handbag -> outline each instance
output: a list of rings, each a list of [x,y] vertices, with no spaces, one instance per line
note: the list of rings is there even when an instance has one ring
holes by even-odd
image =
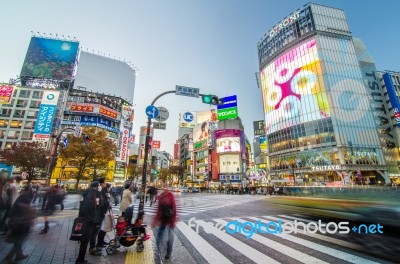
[[[74,221],[70,238],[70,240],[75,241],[88,241],[89,239],[88,232],[89,234],[88,225],[88,221],[83,217],[77,217]]]
[[[102,222],[101,229],[101,230],[105,232],[109,232],[112,231],[113,227],[113,220],[112,215],[108,212],[107,212]]]

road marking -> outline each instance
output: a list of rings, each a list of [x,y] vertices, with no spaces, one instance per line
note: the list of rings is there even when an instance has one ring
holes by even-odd
[[[289,234],[279,234],[278,236],[281,238],[298,244],[318,251],[335,257],[349,262],[356,263],[361,263],[365,264],[370,263],[370,264],[375,263],[377,264],[377,262],[371,261],[367,259],[351,254],[338,250],[309,241]],[[258,218],[252,217],[248,217],[251,219],[256,221],[261,220],[259,221],[265,222],[265,219]],[[275,217],[265,216],[262,217],[265,218],[277,220],[282,220]]]
[[[189,226],[182,222],[178,222],[177,227],[187,238],[200,254],[205,258],[208,263],[220,263],[233,264],[233,263],[213,247],[204,239],[198,234],[189,227]]]
[[[244,243],[223,231],[215,227],[210,225],[202,220],[197,220],[193,222],[195,222],[202,226],[207,228],[207,232],[211,233],[217,237],[225,243],[229,245],[237,251],[239,252],[256,263],[264,264],[266,263],[271,264],[275,264],[280,263],[257,250],[250,246]],[[225,263],[223,262],[210,262],[213,263]]]
[[[251,238],[252,239],[270,248],[299,261],[299,262],[306,263],[310,263],[321,264],[328,263],[321,260],[299,251],[277,242],[273,240],[257,234],[253,234]],[[213,221],[215,221],[224,225],[225,226],[229,223],[221,219],[216,219]],[[247,221],[246,220],[240,219],[239,219],[235,219],[242,223]],[[242,233],[241,234],[241,235],[246,236],[246,234]],[[231,228],[229,228],[233,230],[235,229]]]

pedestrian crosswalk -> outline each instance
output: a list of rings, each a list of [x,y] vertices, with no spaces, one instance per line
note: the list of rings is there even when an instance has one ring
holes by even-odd
[[[187,216],[189,215],[229,206],[240,204],[261,199],[266,199],[262,196],[243,196],[217,195],[208,195],[206,196],[191,196],[187,197],[177,196],[176,198],[177,214],[180,216]],[[152,216],[156,215],[157,211],[157,201],[150,207],[150,201],[147,201],[144,206],[145,215]],[[134,215],[138,214],[139,200],[137,199],[133,201],[134,209]],[[119,211],[119,205],[114,205],[113,203],[112,207],[113,211],[118,214],[122,213]]]
[[[365,254],[365,249],[360,245],[347,241],[346,237],[359,234],[340,234],[327,231],[326,227],[318,230],[323,232],[311,232],[310,229],[304,230],[304,226],[310,223],[314,226],[320,222],[295,215],[267,216],[234,218],[202,219],[191,218],[190,220],[178,222],[176,227],[178,236],[182,240],[187,241],[200,255],[196,261],[200,263],[296,263],[364,263],[368,264],[377,263],[382,263],[380,260]],[[275,232],[283,225],[294,227],[284,230],[288,232]],[[262,223],[267,224],[267,229],[258,229]]]

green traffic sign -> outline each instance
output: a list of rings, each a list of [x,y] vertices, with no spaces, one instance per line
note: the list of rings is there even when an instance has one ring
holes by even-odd
[[[233,108],[219,109],[217,110],[218,120],[234,119],[238,117],[238,112],[237,107],[231,107]]]

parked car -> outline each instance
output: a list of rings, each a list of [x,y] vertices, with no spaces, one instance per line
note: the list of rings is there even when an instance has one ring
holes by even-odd
[[[180,192],[182,191],[178,188],[173,188],[173,190],[171,191],[176,192]]]
[[[181,193],[188,193],[188,188],[184,187],[180,189]]]
[[[189,192],[196,193],[200,192],[199,191],[197,188],[193,187],[192,186],[189,190]]]

